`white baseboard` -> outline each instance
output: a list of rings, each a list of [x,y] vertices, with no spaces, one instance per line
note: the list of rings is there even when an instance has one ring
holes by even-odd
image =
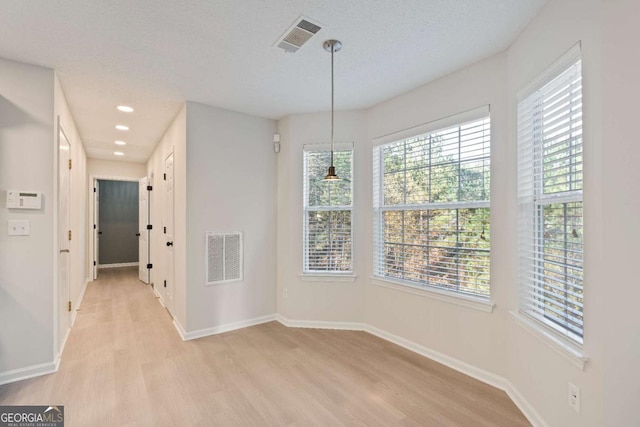
[[[71,322],[71,326],[72,328],[74,324],[77,317],[77,312],[80,307],[86,291],[87,286],[90,280],[89,278],[85,279],[85,280],[78,297],[74,306],[75,308],[72,313]]]
[[[504,391],[534,427],[548,427],[548,425],[535,409],[513,385],[510,381],[503,377],[429,348],[365,323],[349,322],[338,322],[295,320],[276,314],[276,320],[287,327],[364,331],[435,361],[471,377]]]
[[[187,332],[182,326],[177,319],[174,318],[173,323],[181,337],[185,341],[191,340],[217,334],[223,333],[256,325],[269,322],[276,320],[276,315],[272,314],[236,322],[230,323],[208,328]]]
[[[364,323],[354,322],[345,322],[323,321],[295,320],[289,319],[277,313],[275,320],[288,327],[303,328],[328,329],[335,330],[346,330],[363,331],[365,327]]]
[[[187,333],[180,323],[177,319],[178,318],[173,318],[173,320],[172,322],[175,328],[183,341],[187,341],[185,337]]]
[[[153,293],[154,293],[156,297],[161,298],[161,297],[156,288],[154,287],[156,286],[152,286]]]
[[[98,267],[99,269],[108,268],[133,267],[138,266],[140,262],[134,262],[130,263],[124,263],[104,264],[99,264]]]
[[[72,327],[75,322],[77,315],[77,310],[81,304],[88,284],[91,280],[90,278],[86,278],[80,292],[75,304],[75,309],[72,313],[70,327],[68,328],[59,351],[54,361],[46,363],[0,373],[0,385],[23,380],[39,376],[57,372],[61,361],[61,357],[70,333]]]
[[[371,334],[405,348],[444,365],[471,377],[505,391],[507,380],[501,376],[479,368],[457,359],[421,345],[370,325],[366,325],[365,331]]]
[[[31,366],[0,373],[0,385],[23,380],[47,374],[53,373],[57,371],[61,360],[58,357],[56,361]]]
[[[62,343],[56,356],[57,361],[61,360],[61,359],[66,343],[71,331],[71,327],[70,326],[67,330],[65,335],[62,341]]]
[[[507,381],[506,388],[502,390],[504,390],[528,420],[534,427],[549,427],[549,426],[535,409],[514,386],[511,382]]]

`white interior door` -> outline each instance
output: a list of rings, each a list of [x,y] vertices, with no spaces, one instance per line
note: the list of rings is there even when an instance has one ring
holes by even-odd
[[[98,276],[99,250],[99,193],[100,195],[99,181],[96,179],[94,179],[94,196],[93,225],[93,252],[94,256],[93,267],[93,280],[97,280]]]
[[[59,133],[58,137],[59,145],[58,204],[58,247],[59,251],[58,260],[58,311],[59,309],[58,352],[63,347],[70,326],[71,316],[70,309],[70,242],[71,238],[70,223],[70,170],[71,166],[70,157],[70,142],[59,124]]]
[[[165,190],[164,205],[164,221],[166,244],[165,243],[166,276],[163,283],[165,297],[165,304],[171,312],[173,309],[174,266],[174,182],[174,157],[172,152],[165,160],[165,165],[164,186]]]
[[[147,284],[150,282],[149,277],[149,269],[147,269],[147,265],[149,262],[149,230],[146,228],[149,223],[149,200],[147,187],[148,185],[148,180],[146,176],[139,181],[139,230],[138,234],[139,240],[139,280]]]

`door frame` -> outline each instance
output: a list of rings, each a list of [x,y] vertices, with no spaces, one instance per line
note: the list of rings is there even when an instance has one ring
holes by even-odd
[[[150,215],[150,208],[151,204],[150,197],[151,195],[149,179],[146,175],[139,180],[139,193],[138,197],[139,203],[138,211],[139,225],[139,237],[145,236],[144,241],[146,244],[146,260],[144,260],[139,256],[139,267],[138,272],[139,276],[139,280],[146,284],[152,283],[150,279],[151,273],[150,269],[146,268],[148,263],[150,262],[150,239],[151,231],[147,227],[151,220]],[[141,198],[140,191],[146,192],[146,205],[141,208],[140,204]],[[140,214],[142,208],[146,211],[144,223],[140,221]],[[144,280],[140,277],[141,271],[146,271],[146,280]],[[144,245],[141,244],[141,239],[139,238],[138,252],[140,256],[140,250]],[[144,187],[141,185],[144,180]],[[143,264],[145,268],[142,268]]]
[[[72,141],[65,129],[60,115],[58,115],[56,122],[55,144],[54,157],[54,175],[53,179],[54,187],[54,201],[55,209],[53,209],[54,225],[54,237],[53,241],[54,259],[54,273],[53,277],[54,287],[54,299],[53,315],[54,339],[53,354],[54,360],[59,360],[71,327],[71,322],[72,318],[69,312],[69,326],[63,338],[60,334],[60,319],[62,303],[60,300],[60,288],[62,285],[59,279],[59,255],[60,257],[59,239],[60,233],[67,233],[68,230],[59,230],[59,213],[60,205],[59,201],[60,189],[59,183],[60,165],[60,136],[62,132],[69,144],[69,159],[73,159],[72,152]],[[71,213],[71,204],[72,175],[69,171],[69,216]],[[69,293],[71,286],[71,263],[69,259]],[[70,221],[68,226],[72,227]]]
[[[142,177],[137,178],[133,177],[119,176],[97,175],[89,174],[88,189],[89,213],[88,231],[89,248],[87,261],[90,281],[93,281],[97,279],[98,262],[95,259],[95,249],[97,234],[97,223],[95,230],[94,228],[96,199],[94,189],[96,186],[98,180],[104,180],[130,182],[140,183],[139,181]],[[97,264],[94,267],[94,260]]]
[[[171,156],[172,160],[173,184],[171,207],[173,211],[171,215],[173,222],[171,229],[172,242],[171,250],[173,256],[170,263],[168,258],[169,245],[165,245],[168,241],[168,235],[165,231],[162,236],[162,253],[160,257],[165,265],[163,272],[166,280],[164,290],[161,290],[163,304],[172,316],[174,316],[175,290],[175,248],[172,243],[175,239],[175,151],[172,145],[163,157],[162,164],[163,177],[162,184],[162,223],[163,227],[167,227],[167,197],[166,162]],[[168,283],[168,288],[166,285]]]

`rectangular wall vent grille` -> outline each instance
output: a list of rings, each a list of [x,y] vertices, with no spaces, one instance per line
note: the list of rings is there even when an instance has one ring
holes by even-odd
[[[237,281],[242,281],[242,233],[238,232],[232,233],[206,233],[206,284],[209,285]]]

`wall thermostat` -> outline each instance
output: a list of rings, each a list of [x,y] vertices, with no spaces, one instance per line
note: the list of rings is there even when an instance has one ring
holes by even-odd
[[[7,208],[12,209],[42,209],[42,193],[38,192],[14,191],[7,191],[7,197],[6,202]]]

